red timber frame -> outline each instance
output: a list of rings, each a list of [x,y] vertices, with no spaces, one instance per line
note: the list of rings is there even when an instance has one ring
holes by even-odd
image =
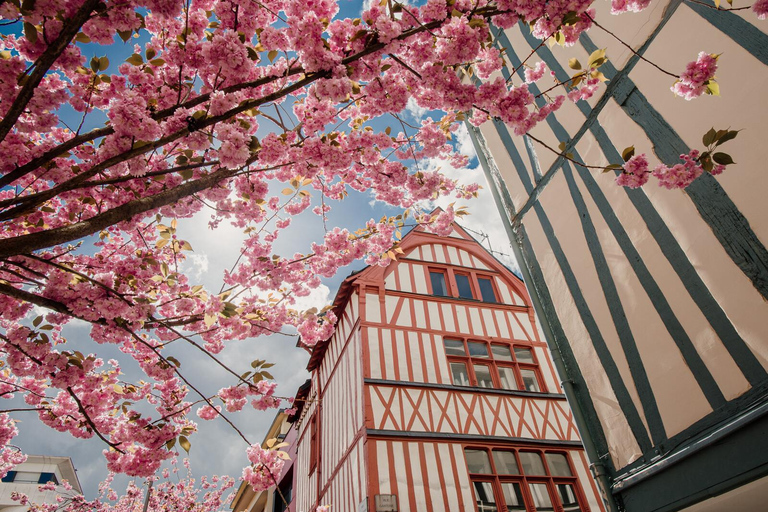
[[[317,491],[314,506],[323,505],[339,485],[334,481],[351,456],[356,456],[361,465],[362,481],[368,483],[360,492],[369,499],[369,511],[373,506],[373,496],[380,493],[379,479],[394,481],[403,476],[411,479],[411,474],[419,471],[435,485],[437,479],[442,479],[449,469],[454,472],[463,472],[465,483],[471,478],[488,479],[489,475],[470,475],[460,449],[475,447],[486,449],[503,448],[509,450],[529,450],[529,441],[511,446],[498,437],[484,438],[478,435],[463,434],[461,442],[436,432],[435,439],[425,440],[431,437],[429,432],[421,432],[424,442],[409,436],[406,425],[400,426],[405,429],[402,437],[394,431],[377,431],[370,396],[376,386],[386,385],[404,389],[423,388],[426,393],[439,392],[439,390],[425,389],[431,386],[450,386],[449,394],[454,392],[473,393],[473,387],[454,387],[451,381],[411,382],[402,375],[398,379],[395,371],[395,381],[377,381],[372,376],[371,350],[375,350],[374,346],[368,347],[374,331],[378,329],[379,348],[382,341],[382,330],[402,329],[418,336],[427,335],[439,336],[442,344],[442,339],[458,339],[467,347],[468,342],[481,342],[487,346],[490,354],[493,346],[509,346],[513,359],[505,361],[491,357],[481,360],[471,356],[447,356],[444,361],[465,361],[471,374],[471,363],[487,364],[492,370],[493,383],[502,393],[512,395],[519,392],[502,390],[498,368],[510,368],[514,370],[517,387],[522,398],[540,400],[531,393],[526,392],[520,370],[533,370],[543,399],[554,407],[562,400],[562,396],[547,394],[560,392],[559,388],[553,390],[541,373],[548,365],[548,371],[554,375],[552,363],[548,358],[541,359],[533,349],[526,361],[514,359],[514,348],[539,349],[546,347],[535,326],[536,319],[530,304],[530,299],[522,282],[500,263],[478,246],[477,242],[455,225],[456,232],[465,238],[451,237],[439,237],[416,229],[405,236],[400,245],[406,256],[399,255],[394,264],[401,262],[413,265],[410,270],[410,289],[401,287],[400,279],[409,279],[407,274],[395,273],[395,290],[386,289],[385,281],[388,271],[381,267],[370,267],[345,279],[340,288],[333,305],[334,314],[339,318],[347,314],[350,300],[357,301],[356,318],[345,318],[353,327],[339,345],[330,348],[333,337],[314,348],[308,367],[314,374],[312,379],[319,402],[312,419],[317,421],[317,457],[312,457],[318,464],[313,471],[316,479]],[[362,382],[354,384],[361,387],[353,393],[363,393],[363,425],[340,456],[333,455],[336,460],[323,462],[324,452],[329,448],[321,445],[322,433],[326,428],[333,432],[333,423],[326,425],[326,420],[333,422],[346,421],[342,418],[328,418],[322,403],[330,398],[324,393],[335,377],[340,363],[354,338],[362,344],[355,358],[361,369]],[[401,307],[410,308],[410,319],[415,319],[413,300],[408,307],[408,299],[438,303],[441,326],[445,304],[452,311],[456,322],[456,312],[460,305],[489,309],[495,312],[492,316],[497,332],[508,331],[510,338],[469,335],[460,335],[443,331],[426,319],[426,328],[416,326],[414,322],[408,327],[396,327],[387,323],[387,307],[392,307],[386,297],[400,297],[394,313],[396,318]],[[579,438],[569,416],[563,426],[565,434],[541,441],[546,448],[536,447],[531,449],[555,453],[569,451],[579,462],[579,474],[584,474],[588,471],[585,459],[573,440]],[[559,483],[573,484],[582,511],[588,511],[587,501],[576,476],[524,475],[516,478],[523,483],[541,481],[546,483],[551,494],[556,490],[555,485]],[[384,441],[389,446],[402,441],[405,461],[413,460],[415,465],[405,464],[401,471],[394,468],[392,459],[387,466],[378,467],[376,456],[382,455],[373,447]],[[443,461],[447,466],[438,465],[436,475],[434,470],[427,472],[424,450],[431,442],[433,447],[445,444],[456,445],[456,453],[451,453],[450,460]],[[432,287],[429,277],[429,270],[441,271],[445,277],[447,296],[431,295]],[[532,330],[519,319],[520,326],[529,338],[524,341],[512,336],[512,318],[522,313],[528,316]],[[473,298],[460,297],[455,275],[467,275]],[[425,272],[426,292],[417,293],[414,278],[417,264]],[[420,257],[424,250],[432,250],[432,260],[436,251],[444,250],[446,264]],[[484,301],[479,279],[487,279],[490,286],[484,284],[487,295],[489,288],[493,292],[494,302]],[[490,477],[496,491],[501,492],[500,484],[504,481],[508,481],[510,477],[491,473]],[[500,329],[496,319],[500,310],[515,313],[506,319],[506,328]],[[416,504],[413,489],[408,489],[406,495],[398,496],[398,502]],[[467,487],[457,490],[463,503],[469,503],[473,491]],[[498,286],[509,286],[511,295],[519,297],[510,304],[506,290],[502,293]],[[449,256],[448,246],[453,247],[461,260],[464,251],[463,262]],[[550,406],[539,405],[537,411],[548,417]],[[530,438],[531,446],[537,446],[537,435],[543,435],[543,430]],[[323,367],[323,360],[332,353],[335,360]],[[397,358],[407,357],[408,351],[393,354],[397,365]],[[451,496],[442,488],[443,502],[447,503]],[[311,425],[306,425],[305,430],[306,438],[310,438]],[[366,318],[371,310],[380,319]],[[481,262],[485,269],[474,268],[475,262]],[[421,352],[429,350],[419,342]],[[484,400],[478,391],[478,404]],[[467,262],[467,253],[475,260]],[[385,470],[389,474],[379,475],[380,470]],[[359,329],[360,335],[356,339],[354,334]],[[358,503],[349,503],[354,509]],[[412,362],[408,359],[409,373]],[[483,393],[495,393],[492,389]],[[336,504],[343,508],[346,504]],[[362,449],[362,458],[358,451]],[[560,448],[557,443],[564,444]],[[384,363],[377,361],[377,365]]]

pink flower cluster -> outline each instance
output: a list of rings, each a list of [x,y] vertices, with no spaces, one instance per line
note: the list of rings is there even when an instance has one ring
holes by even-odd
[[[671,88],[675,94],[689,100],[700,96],[707,90],[707,86],[712,79],[713,81],[717,67],[717,62],[718,56],[704,52],[700,52],[696,61],[688,62],[685,72],[681,73],[680,78]]]
[[[648,180],[650,171],[648,162],[645,154],[640,154],[632,157],[624,164],[622,173],[617,176],[616,180],[616,184],[620,186],[625,186],[631,188],[638,188],[643,186]]]
[[[257,444],[253,444],[247,450],[247,455],[249,460],[253,465],[243,469],[242,479],[250,485],[257,492],[267,489],[274,485],[276,480],[282,471],[285,461],[277,450],[266,450]]]

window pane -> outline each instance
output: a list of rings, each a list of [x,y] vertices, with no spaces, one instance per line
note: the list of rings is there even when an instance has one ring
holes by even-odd
[[[504,497],[505,503],[509,511],[525,511],[526,509],[522,492],[521,487],[519,483],[514,483],[502,482],[501,484]]]
[[[492,284],[490,279],[486,278],[482,278],[478,277],[478,282],[483,302],[490,302],[494,303],[497,302]]]
[[[533,370],[521,369],[521,374],[523,381],[523,385],[525,390],[530,391],[539,392],[540,388],[538,382],[535,372]]]
[[[566,457],[564,454],[556,453],[546,453],[545,455],[551,476],[573,476]]]
[[[489,482],[472,482],[476,500],[478,512],[497,512],[498,510],[493,492],[493,485]]]
[[[430,276],[432,288],[433,295],[446,296],[448,295],[447,290],[445,278],[445,274],[441,272],[430,272]]]
[[[527,348],[515,347],[514,349],[516,358],[518,362],[534,364],[533,356],[531,350]]]
[[[472,357],[481,357],[485,358],[489,357],[487,346],[485,343],[477,342],[472,342],[468,342],[469,355]]]
[[[514,390],[518,390],[516,378],[514,372],[513,368],[502,367],[498,367],[499,374],[501,386],[503,389]]]
[[[477,384],[479,387],[490,388],[494,387],[493,382],[491,375],[490,368],[485,365],[474,365],[475,376],[477,380]]]
[[[581,510],[576,497],[573,485],[569,484],[557,484],[557,491],[563,506],[563,510],[566,512],[580,512]]]
[[[497,474],[502,475],[516,475],[520,474],[514,452],[494,450],[493,455]]]
[[[469,378],[466,366],[464,363],[455,363],[451,362],[450,365],[453,383],[454,385],[469,386],[470,384]]]
[[[494,359],[502,361],[513,361],[511,353],[510,347],[505,345],[497,345],[493,344],[495,345],[491,345],[491,349]]]
[[[466,352],[465,350],[463,341],[459,340],[445,339],[444,343],[446,355],[451,355],[466,356]]]
[[[554,511],[554,508],[546,484],[542,483],[530,483],[529,486],[533,499],[535,508],[536,511],[541,512]]]
[[[488,474],[492,474],[489,457],[487,451],[476,449],[465,449],[465,455],[469,472],[471,473]]]
[[[547,475],[540,454],[536,452],[519,452],[519,455],[523,470],[523,473],[527,475]]]
[[[455,277],[458,290],[459,297],[472,299],[473,298],[472,290],[470,285],[469,276],[462,274],[455,274]]]

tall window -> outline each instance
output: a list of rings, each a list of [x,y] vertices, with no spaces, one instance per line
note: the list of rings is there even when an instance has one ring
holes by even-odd
[[[482,274],[470,269],[455,269],[451,267],[437,268],[429,267],[431,294],[437,296],[455,297],[492,303],[498,303],[498,296],[492,275]]]
[[[552,512],[556,510],[567,512],[586,512],[588,508],[582,505],[576,478],[565,453],[553,451],[502,448],[494,449],[466,447],[464,451],[478,512],[502,512],[523,511]]]
[[[317,434],[317,413],[314,413],[310,421],[310,461],[309,474],[311,475],[314,471],[318,463],[319,454],[318,445],[319,440]]]
[[[471,386],[512,390],[524,390],[538,392],[544,391],[535,356],[531,347],[501,343],[491,343],[483,341],[445,338],[444,345],[454,385]]]

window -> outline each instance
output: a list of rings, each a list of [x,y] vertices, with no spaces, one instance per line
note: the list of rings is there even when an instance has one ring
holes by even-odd
[[[430,270],[430,279],[432,290],[432,294],[440,296],[449,296],[447,285],[446,273],[441,270]]]
[[[53,482],[56,485],[60,484],[59,483],[54,473],[52,473],[42,472],[38,480],[39,485],[40,484],[45,484],[49,482]]]
[[[314,413],[310,421],[310,461],[309,474],[311,475],[314,471],[317,466],[318,462],[319,454],[318,446],[319,440],[317,434],[317,413]]]
[[[449,364],[452,381],[454,385],[540,392],[544,391],[537,364],[531,347],[481,341],[445,338],[444,343],[445,351]]]
[[[280,493],[275,492],[274,501],[273,512],[285,512],[290,504],[293,500],[293,468],[292,466],[282,479],[278,488]]]
[[[435,268],[430,267],[429,271],[431,290],[431,294],[436,296],[455,297],[471,300],[480,300],[484,302],[495,303],[499,302],[492,275],[480,275],[476,272],[468,269],[455,270],[451,267]]]
[[[476,504],[476,512],[521,512],[525,511],[552,512],[559,510],[566,512],[586,512],[587,509],[580,504],[578,484],[565,453],[526,449],[465,447],[464,452]]]
[[[17,472],[15,471],[8,471],[6,475],[4,477],[3,476],[1,481],[7,483],[13,482],[15,478]]]

